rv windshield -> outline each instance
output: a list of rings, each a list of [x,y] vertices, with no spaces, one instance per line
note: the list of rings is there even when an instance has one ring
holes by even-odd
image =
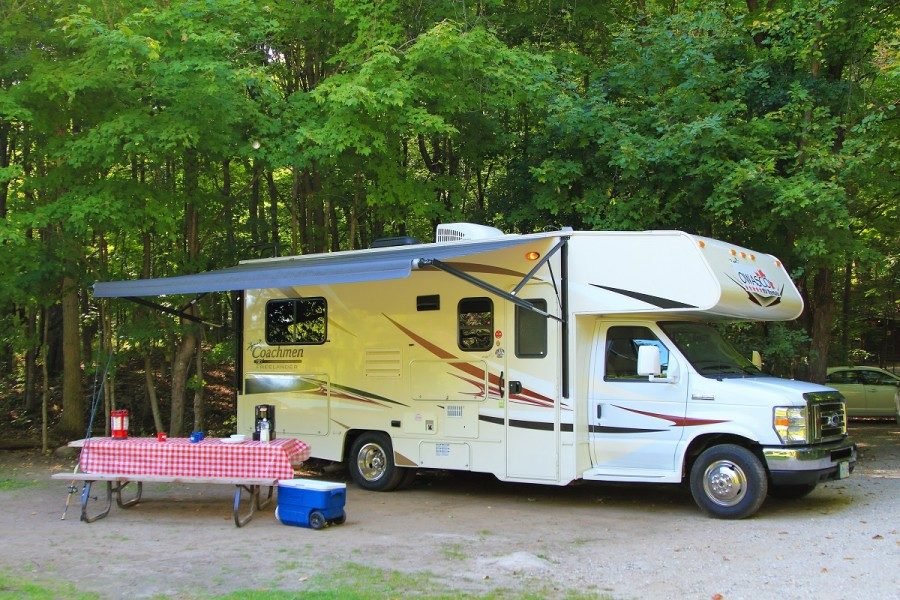
[[[710,325],[692,322],[670,322],[659,324],[701,376],[744,376],[761,375],[762,373],[750,360],[743,356]]]

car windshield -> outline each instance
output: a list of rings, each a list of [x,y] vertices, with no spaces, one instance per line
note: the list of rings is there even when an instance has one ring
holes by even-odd
[[[670,322],[659,324],[700,375],[707,376],[744,376],[761,375],[762,373],[750,360],[743,356],[713,327],[707,324],[691,322]]]

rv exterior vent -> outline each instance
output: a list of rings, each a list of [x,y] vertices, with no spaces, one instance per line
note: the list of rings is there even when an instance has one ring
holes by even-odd
[[[448,224],[439,224],[436,230],[436,242],[449,242],[463,240],[480,240],[501,237],[505,234],[500,230],[493,227],[470,223],[452,223]]]

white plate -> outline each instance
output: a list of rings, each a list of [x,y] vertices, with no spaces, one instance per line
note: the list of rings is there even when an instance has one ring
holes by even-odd
[[[220,438],[220,441],[224,443],[235,444],[243,443],[248,440],[244,439],[236,438],[232,438],[228,437],[230,438]]]

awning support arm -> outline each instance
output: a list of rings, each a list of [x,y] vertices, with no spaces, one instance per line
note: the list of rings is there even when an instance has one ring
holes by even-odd
[[[179,309],[180,313],[185,313],[189,309],[195,305],[204,297],[210,293],[208,292],[203,292],[196,296],[186,304]]]
[[[422,258],[414,261],[414,266],[418,268],[429,267],[433,267],[439,269],[470,283],[486,291],[509,301],[518,306],[547,318],[551,318],[562,323],[563,319],[537,308],[531,303],[454,267],[437,259],[430,259]]]
[[[519,291],[530,281],[540,268],[544,266],[562,246],[568,242],[570,236],[563,236],[551,250],[537,262],[534,266],[516,286],[510,293],[514,296],[517,296]],[[555,287],[555,278],[553,282]]]
[[[123,297],[125,299],[141,305],[149,307],[164,313],[173,315],[194,322],[214,327],[221,327],[221,325],[207,321],[195,316],[185,313],[173,308],[137,297]],[[188,307],[192,306],[194,303],[189,303]]]

